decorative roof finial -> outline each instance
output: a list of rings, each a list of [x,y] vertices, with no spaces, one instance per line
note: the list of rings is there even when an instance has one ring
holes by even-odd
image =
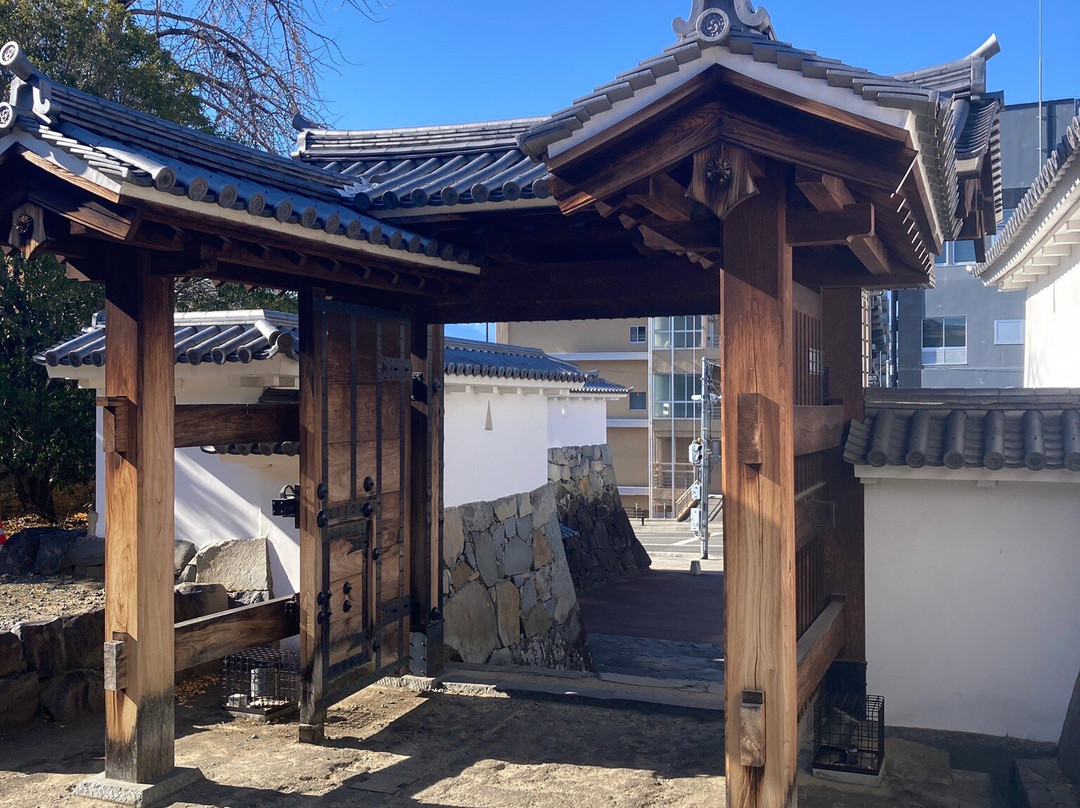
[[[755,32],[774,40],[777,38],[768,13],[763,7],[756,7],[748,0],[694,0],[689,19],[677,18],[672,25],[675,33],[683,39],[688,39],[696,36],[709,43],[720,44],[727,40],[732,31]]]
[[[50,83],[25,55],[20,45],[15,41],[9,41],[0,47],[0,66],[13,72],[15,76],[9,87],[9,102],[0,105],[0,129],[7,129],[15,122],[16,110],[23,110],[36,116],[44,122],[51,123],[57,111],[55,106],[49,97]]]

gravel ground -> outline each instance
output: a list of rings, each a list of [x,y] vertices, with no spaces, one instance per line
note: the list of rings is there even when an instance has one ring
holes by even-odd
[[[104,583],[83,577],[67,576],[5,576],[0,576],[0,632],[8,631],[19,622],[81,613],[104,605]]]

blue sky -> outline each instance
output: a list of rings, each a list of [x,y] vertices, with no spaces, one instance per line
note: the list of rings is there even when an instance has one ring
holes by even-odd
[[[350,10],[326,11],[325,22],[352,64],[341,65],[339,75],[327,76],[323,91],[330,105],[332,125],[354,129],[437,124],[545,114],[566,106],[571,100],[672,43],[671,19],[688,14],[692,0],[617,2],[613,0],[547,0],[543,3],[484,0],[393,0],[373,24]],[[770,0],[764,3],[782,40],[878,72],[896,72],[953,60],[972,51],[991,33],[997,33],[1004,50],[988,64],[990,89],[1005,90],[1007,104],[1037,100],[1037,0],[910,0],[887,2],[876,0]],[[1074,55],[1080,23],[1080,0],[1044,0],[1044,99],[1080,96],[1080,60]]]

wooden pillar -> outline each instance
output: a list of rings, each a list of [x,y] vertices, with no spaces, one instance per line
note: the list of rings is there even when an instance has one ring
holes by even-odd
[[[724,222],[724,270],[721,276],[723,481],[724,497],[726,660],[726,755],[727,805],[731,808],[783,808],[794,803],[797,747],[797,697],[792,339],[793,334],[792,253],[786,242],[786,173],[774,165],[759,183],[760,192],[731,210]]]
[[[411,414],[410,469],[410,528],[411,566],[410,589],[412,597],[410,652],[410,670],[414,675],[433,676],[441,672],[443,657],[441,610],[441,572],[443,506],[442,490],[444,387],[444,329],[442,325],[429,325],[414,319],[412,340],[413,372],[422,374],[424,385],[414,398]]]
[[[320,505],[317,494],[319,485],[324,480],[324,415],[322,391],[325,359],[325,322],[318,304],[324,297],[323,290],[307,288],[300,291],[298,298],[300,387],[300,660],[302,689],[301,693],[299,739],[302,743],[320,743],[324,738],[326,710],[327,659],[323,649],[326,638],[324,627],[318,621],[319,606],[314,602],[324,586],[324,565],[329,563],[317,522]]]
[[[852,466],[843,460],[843,448],[828,452],[825,470],[835,502],[835,527],[826,532],[826,584],[830,593],[845,595],[845,639],[841,659],[865,663],[865,562],[863,490]],[[863,295],[859,288],[823,289],[823,349],[828,370],[830,400],[840,400],[845,422],[863,419],[865,373],[867,344],[864,332]]]
[[[173,632],[174,438],[173,280],[150,275],[150,255],[139,251],[135,266],[112,272],[106,279],[107,349],[105,363],[106,398],[104,416],[106,516],[106,640],[121,642],[125,675],[121,688],[106,692],[106,778],[134,783],[151,783],[174,772],[174,637]]]

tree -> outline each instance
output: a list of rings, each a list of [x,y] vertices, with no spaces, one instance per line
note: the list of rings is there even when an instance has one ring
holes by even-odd
[[[211,123],[202,110],[202,102],[196,94],[197,79],[182,68],[161,46],[157,38],[139,26],[122,5],[112,0],[0,0],[0,41],[17,40],[37,66],[54,79],[95,95],[192,127],[208,130]]]
[[[156,37],[196,83],[196,94],[212,117],[216,133],[272,151],[285,151],[296,142],[291,125],[295,114],[312,120],[324,117],[327,110],[317,91],[321,74],[346,61],[333,36],[325,31],[322,14],[328,0],[124,0],[135,18]],[[337,0],[336,6],[373,20],[382,4],[381,0]]]
[[[52,257],[26,261],[19,257],[8,258],[0,277],[0,460],[10,471],[21,506],[51,520],[56,518],[52,495],[55,488],[92,478],[94,463],[94,391],[80,390],[73,383],[51,381],[44,368],[33,362],[33,355],[88,325],[92,314],[102,306],[101,286],[68,281],[63,267]]]

